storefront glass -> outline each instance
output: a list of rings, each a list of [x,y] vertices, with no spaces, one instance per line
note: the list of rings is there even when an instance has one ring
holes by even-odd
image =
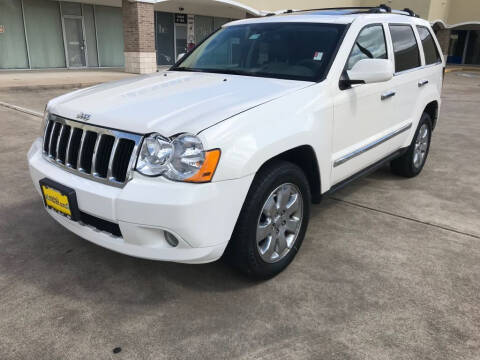
[[[14,69],[29,68],[26,46],[21,4],[21,0],[0,0],[0,68],[7,69]]]
[[[95,14],[97,30],[97,35],[99,59],[99,66],[104,67],[122,67],[124,64],[124,48],[123,33],[122,10],[121,8],[102,6],[95,6]]]
[[[172,65],[174,62],[174,23],[173,14],[169,13],[159,12],[155,12],[155,24],[156,32],[155,30],[156,39],[157,61],[157,65]]]
[[[24,8],[25,20],[31,68],[61,68],[66,66],[60,12],[59,3],[54,1],[44,0],[23,0]]]

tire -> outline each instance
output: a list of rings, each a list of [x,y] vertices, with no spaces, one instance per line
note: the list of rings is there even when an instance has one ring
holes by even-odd
[[[426,113],[423,113],[416,131],[411,143],[406,153],[391,162],[391,168],[394,173],[400,176],[411,178],[417,176],[422,170],[426,162],[429,153],[432,130],[432,121],[430,115]]]
[[[250,188],[236,224],[233,234],[226,251],[226,259],[235,267],[250,277],[259,280],[271,278],[285,269],[294,258],[303,241],[308,224],[310,212],[311,194],[308,181],[304,173],[298,166],[286,161],[275,161],[262,168],[255,177]]]

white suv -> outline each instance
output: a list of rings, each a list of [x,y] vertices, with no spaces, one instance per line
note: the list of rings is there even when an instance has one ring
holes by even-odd
[[[28,154],[31,177],[50,215],[69,230],[94,243],[122,253],[142,258],[189,263],[203,263],[217,260],[223,254],[242,270],[256,278],[267,278],[279,273],[291,262],[303,242],[309,219],[310,204],[354,179],[388,162],[395,173],[409,178],[418,175],[425,164],[432,132],[438,118],[443,72],[443,58],[437,41],[428,22],[417,17],[410,11],[392,11],[386,6],[371,8],[350,8],[304,11],[231,22],[209,37],[167,71],[87,88],[51,100],[46,109],[43,136],[35,141]]]

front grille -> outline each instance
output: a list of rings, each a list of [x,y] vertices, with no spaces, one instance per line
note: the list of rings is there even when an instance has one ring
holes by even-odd
[[[43,149],[44,157],[51,162],[73,173],[103,183],[119,187],[123,187],[128,179],[136,158],[138,147],[142,139],[142,135],[119,131],[87,124],[51,115],[45,126]]]

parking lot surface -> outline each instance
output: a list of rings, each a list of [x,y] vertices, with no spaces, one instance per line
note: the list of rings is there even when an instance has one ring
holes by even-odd
[[[252,282],[233,271],[221,261],[204,265],[184,265],[135,259],[103,249],[68,232],[49,217],[31,183],[26,162],[26,151],[40,132],[40,119],[0,106],[0,169],[2,176],[0,202],[0,359],[443,359],[478,359],[480,354],[480,125],[478,108],[480,96],[480,73],[451,73],[446,76],[441,117],[435,130],[428,161],[421,175],[414,179],[397,178],[386,167],[325,198],[321,205],[313,205],[311,222],[303,245],[296,259],[286,271],[268,282]],[[64,89],[0,91],[0,100],[41,112],[47,99],[68,91]],[[122,350],[114,355],[114,347]]]

